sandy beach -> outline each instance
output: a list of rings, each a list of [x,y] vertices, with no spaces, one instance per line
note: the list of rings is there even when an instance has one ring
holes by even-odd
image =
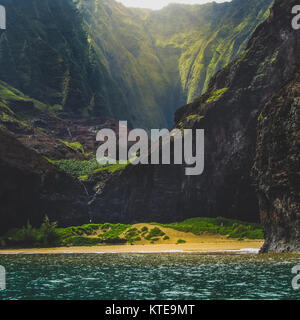
[[[246,240],[241,241],[216,235],[205,235],[207,236],[197,237],[197,241],[180,244],[174,244],[170,243],[166,244],[147,244],[125,245],[106,245],[86,247],[67,247],[45,248],[10,249],[0,249],[0,254],[61,254],[65,253],[69,254],[74,253],[149,253],[180,252],[193,253],[200,252],[198,253],[213,252],[230,252],[253,253],[258,252],[264,242],[260,240]]]

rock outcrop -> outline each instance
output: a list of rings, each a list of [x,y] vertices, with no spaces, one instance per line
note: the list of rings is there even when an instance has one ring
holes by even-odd
[[[265,229],[265,243],[261,251],[263,252],[278,251],[300,251],[300,74],[298,71],[293,80],[282,89],[279,94],[272,98],[264,107],[259,119],[255,164],[253,168],[253,175],[256,181],[259,201],[261,220]]]

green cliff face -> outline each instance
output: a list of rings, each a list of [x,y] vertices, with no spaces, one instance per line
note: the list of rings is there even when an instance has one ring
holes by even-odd
[[[213,74],[239,56],[245,48],[248,40],[254,30],[267,16],[272,0],[258,0],[252,1],[236,0],[231,3],[199,5],[192,6],[175,4],[158,11],[139,9],[129,9],[116,2],[108,0],[98,1],[74,0],[83,16],[86,22],[86,28],[90,41],[107,71],[121,88],[125,88],[125,98],[133,110],[136,119],[132,119],[132,123],[155,126],[172,125],[174,111],[184,104],[193,100],[206,90],[209,81]]]
[[[251,1],[239,0],[235,0],[230,3],[226,3],[220,4],[212,3],[200,6],[195,4],[194,6],[173,4],[160,11],[148,13],[145,23],[145,29],[149,29],[157,48],[158,55],[165,66],[170,77],[174,76],[174,71],[179,72],[179,80],[188,103],[192,101],[206,91],[209,81],[214,74],[226,65],[237,58],[244,50],[251,35],[259,23],[265,20],[269,13],[268,9],[273,1],[265,1],[257,0]]]
[[[122,97],[116,84],[113,83],[99,59],[94,60],[94,54],[93,49],[89,44],[87,36],[82,26],[83,21],[74,5],[70,1],[50,0],[35,0],[23,1],[19,0],[13,1],[6,0],[2,2],[7,12],[7,30],[0,33],[0,79],[19,89],[27,95],[51,105],[56,105],[56,109],[62,106],[65,111],[78,114],[99,113],[110,116],[118,115],[117,111],[123,104]],[[92,109],[97,105],[96,110]]]
[[[113,0],[2,0],[7,10],[7,30],[0,33],[0,79],[19,89],[26,94],[47,104],[61,106],[66,112],[84,115],[98,115],[127,120],[133,126],[152,128],[172,125],[174,111],[183,104],[191,101],[205,91],[209,80],[214,73],[240,55],[245,48],[247,41],[258,24],[266,18],[272,0],[235,0],[230,3],[189,6],[185,5],[171,5],[160,11],[156,11],[126,8]]]

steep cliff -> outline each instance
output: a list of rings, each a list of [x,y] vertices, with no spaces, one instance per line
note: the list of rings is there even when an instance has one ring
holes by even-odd
[[[261,220],[265,229],[265,243],[261,252],[276,251],[300,251],[300,72],[300,66],[293,80],[283,87],[278,95],[274,96],[264,107],[259,119],[257,141],[255,164],[253,168],[253,175],[256,181],[259,200]]]
[[[173,114],[176,109],[200,94],[207,88],[208,81],[215,72],[240,55],[243,51],[250,36],[258,24],[266,18],[271,0],[235,0],[229,3],[190,6],[172,5],[160,11],[130,9],[112,0],[63,0],[4,0],[0,3],[7,8],[7,30],[0,33],[0,79],[36,99],[72,114],[83,115],[104,116],[128,121],[132,126],[148,128],[170,127],[173,123]]]
[[[297,1],[276,1],[268,20],[258,27],[254,33],[244,54],[237,60],[215,75],[210,82],[207,93],[192,103],[179,109],[176,114],[176,128],[205,129],[205,169],[203,175],[190,177],[184,175],[183,166],[129,166],[119,177],[115,177],[100,190],[91,203],[92,214],[95,220],[116,220],[129,221],[150,220],[171,221],[196,216],[222,216],[250,220],[259,220],[258,201],[250,174],[256,156],[259,185],[261,210],[267,238],[265,250],[294,249],[299,238],[299,201],[296,196],[297,192],[296,174],[298,162],[296,141],[300,135],[293,125],[298,120],[295,112],[296,104],[291,104],[292,115],[284,105],[277,109],[275,103],[267,109],[273,95],[294,78],[295,74],[299,69],[299,47],[300,33],[291,28],[291,8]],[[269,119],[259,124],[258,146],[256,151],[257,122],[264,118],[264,112],[272,114],[272,109],[284,118]],[[282,195],[278,197],[279,191],[275,188],[281,184],[276,179],[281,179],[278,173],[284,173],[281,186]],[[272,135],[272,128],[283,120],[279,127],[280,135]],[[269,164],[268,160],[274,161],[281,158],[287,162]],[[288,185],[284,186],[286,174],[293,180]],[[268,141],[275,141],[273,150]],[[284,140],[275,143],[276,137]],[[280,228],[280,221],[284,221],[284,226]],[[277,151],[282,146],[280,157]],[[284,150],[289,153],[286,160]],[[269,190],[277,192],[268,194]],[[281,241],[283,245],[275,245]],[[285,132],[285,122],[288,126]],[[265,167],[267,163],[271,168]]]
[[[61,1],[57,0],[5,0],[0,3],[6,7],[7,15],[7,29],[0,32],[0,79],[25,93],[24,94],[72,114],[85,115],[92,113],[96,115],[121,117],[125,117],[128,111],[128,107],[118,86],[110,77],[100,59],[95,58],[96,54],[89,43],[86,32],[83,27],[83,19],[72,2],[68,0]]]
[[[268,17],[269,13],[269,8],[274,1],[254,0],[250,1],[240,0],[233,0],[233,1],[222,3],[210,3],[203,5],[188,5],[172,4],[159,11],[151,11],[143,16],[145,29],[151,34],[156,47],[157,54],[165,66],[167,73],[174,79],[174,74],[177,69],[180,75],[180,81],[187,103],[191,102],[207,90],[209,82],[212,76],[218,71],[241,55],[245,49],[248,41],[256,27]]]
[[[40,155],[33,151],[27,148],[21,143],[10,133],[0,128],[0,173],[1,177],[0,192],[0,233],[4,232],[13,227],[23,227],[29,220],[32,225],[39,226],[46,215],[53,221],[57,221],[62,226],[87,223],[89,221],[87,207],[87,199],[82,185],[77,181],[63,172],[58,170]]]

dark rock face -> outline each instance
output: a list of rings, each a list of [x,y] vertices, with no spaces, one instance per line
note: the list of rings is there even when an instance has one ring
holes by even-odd
[[[52,160],[71,159],[86,160],[84,153],[94,154],[99,144],[96,140],[96,135],[99,130],[103,128],[110,128],[116,131],[119,123],[113,119],[108,119],[99,117],[95,118],[86,118],[82,117],[78,118],[68,117],[60,118],[56,117],[52,117],[45,113],[39,115],[38,120],[27,121],[32,127],[29,132],[19,132],[13,128],[6,127],[12,132],[15,133],[16,138],[29,148],[41,154],[46,156]],[[79,142],[83,147],[83,151],[77,151],[65,145],[62,141]]]
[[[185,204],[187,195],[184,195],[182,181],[184,172],[178,166],[160,166],[156,167],[152,166],[140,166],[134,167],[130,165],[126,170],[120,174],[116,174],[110,179],[106,183],[103,187],[99,189],[90,204],[90,210],[93,222],[102,222],[106,221],[117,222],[135,222],[150,221],[169,222],[177,219],[182,219],[181,212],[185,209],[178,207]]]
[[[244,55],[239,59],[215,75],[211,81],[208,92],[192,103],[178,110],[175,117],[176,127],[181,128],[205,129],[205,169],[203,175],[190,177],[184,175],[183,166],[129,166],[120,176],[112,178],[95,196],[90,206],[94,221],[115,221],[120,220],[124,222],[157,220],[161,221],[182,220],[189,217],[200,216],[214,217],[221,216],[255,221],[259,221],[259,211],[258,200],[250,173],[256,155],[263,157],[265,150],[256,147],[257,122],[261,111],[271,97],[293,78],[298,69],[300,32],[294,31],[291,27],[291,9],[297,1],[276,1],[267,21],[256,29]],[[272,228],[274,220],[269,219],[266,228],[267,239]],[[283,194],[286,203],[285,209],[291,204]],[[293,228],[290,237],[297,237]],[[294,222],[291,214],[289,221],[291,226]]]
[[[300,75],[298,72],[294,79],[281,90],[279,94],[267,103],[262,112],[258,126],[258,133],[255,164],[253,170],[253,175],[256,179],[260,205],[260,211],[262,223],[264,224],[266,240],[261,252],[278,251],[300,251],[300,150]]]
[[[4,232],[11,228],[24,226],[28,220],[33,226],[39,226],[46,215],[48,215],[51,221],[58,221],[60,226],[74,225],[88,222],[87,200],[83,188],[78,181],[58,170],[40,155],[33,151],[27,148],[21,143],[10,133],[1,129],[0,132],[0,173],[1,177],[0,192],[0,233]]]

